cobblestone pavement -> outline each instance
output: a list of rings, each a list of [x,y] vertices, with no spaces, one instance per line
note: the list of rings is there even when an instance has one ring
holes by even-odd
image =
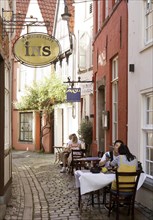
[[[12,196],[10,201],[6,209],[6,214],[4,220],[72,220],[115,220],[115,212],[112,212],[110,217],[108,217],[108,211],[104,209],[103,205],[100,205],[100,208],[96,206],[92,207],[89,203],[89,195],[83,196],[82,201],[82,207],[81,211],[78,207],[78,192],[75,186],[75,177],[68,173],[64,174],[60,173],[60,168],[58,164],[54,164],[54,154],[49,154],[35,153],[29,152],[13,151],[12,155],[13,159],[13,169]],[[153,220],[153,212],[142,206],[136,203],[135,216],[135,220]],[[130,219],[125,212],[121,210],[121,216],[120,220],[128,220]]]

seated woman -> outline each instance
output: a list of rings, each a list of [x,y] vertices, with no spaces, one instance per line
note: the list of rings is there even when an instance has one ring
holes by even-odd
[[[137,158],[130,152],[128,147],[126,145],[122,144],[121,144],[118,150],[119,156],[115,158],[111,163],[110,161],[110,165],[113,167],[117,167],[118,172],[135,172],[137,170],[138,164]],[[112,184],[112,188],[115,189],[116,189],[116,184],[115,180]]]
[[[74,149],[81,149],[81,144],[78,139],[76,135],[74,134],[72,137],[71,141],[68,143],[68,145],[62,153],[61,158],[62,158],[63,166],[60,172],[63,173],[67,172],[66,171],[66,165],[68,164],[70,165],[72,159],[71,154],[71,150]]]
[[[119,148],[118,149],[119,156],[117,156],[114,160],[110,162],[110,165],[114,167],[117,166],[118,168],[119,169],[121,165],[123,165],[134,166],[135,168],[136,169],[138,162],[136,157],[130,152],[128,147],[126,146],[128,145],[121,144]]]

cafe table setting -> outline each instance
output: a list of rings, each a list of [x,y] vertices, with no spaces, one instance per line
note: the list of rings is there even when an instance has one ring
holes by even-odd
[[[76,170],[74,174],[75,174],[75,180],[76,188],[79,188],[80,192],[80,196],[81,195],[94,191],[101,189],[108,185],[114,181],[116,177],[115,178],[115,174],[113,171],[109,171],[105,173],[101,172],[97,173],[93,173],[89,171],[91,170]],[[141,173],[137,188],[137,190],[142,186],[146,178],[146,174],[145,173]]]

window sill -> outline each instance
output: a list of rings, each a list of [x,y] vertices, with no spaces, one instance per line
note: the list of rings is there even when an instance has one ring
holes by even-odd
[[[143,187],[152,192],[153,192],[153,179],[151,179],[147,177],[143,185]]]
[[[141,49],[140,48],[140,53],[141,53],[150,48],[153,46],[153,42],[151,42],[147,44]]]
[[[34,142],[32,141],[20,140],[18,141],[22,144],[32,144]]]

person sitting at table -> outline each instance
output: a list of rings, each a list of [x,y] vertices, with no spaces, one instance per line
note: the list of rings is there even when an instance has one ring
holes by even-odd
[[[132,172],[136,171],[137,165],[138,167],[138,162],[136,156],[135,156],[132,154],[127,146],[128,145],[123,144],[122,143],[118,149],[118,152],[119,156],[118,156],[112,161],[111,161],[109,165],[113,167],[117,167],[120,172],[121,170],[121,169],[123,166],[124,164],[126,169],[127,166],[126,165],[133,167],[134,171]],[[125,171],[127,170],[123,170],[123,172]]]
[[[117,140],[114,142],[114,146],[113,151],[108,151],[105,153],[104,154],[101,159],[99,163],[99,167],[100,166],[110,167],[109,166],[110,161],[114,160],[118,155],[118,149],[121,144],[123,144],[123,141],[119,140]]]
[[[61,158],[62,158],[63,166],[61,170],[60,171],[61,173],[65,173],[66,171],[66,166],[71,164],[72,159],[71,152],[72,149],[81,149],[81,143],[79,142],[77,137],[76,134],[73,134],[71,141],[69,142],[67,146],[62,153]]]
[[[69,138],[66,144],[66,146],[62,152],[61,151],[59,156],[60,160],[60,165],[63,166],[63,158],[64,154],[63,156],[64,153],[66,158],[67,157],[69,156],[69,152],[68,154],[67,149],[68,145],[72,142],[72,138],[75,134],[76,133],[71,133],[73,134],[70,134],[68,138]]]
[[[132,154],[127,146],[128,145],[121,144],[118,150],[119,156],[114,159],[114,160],[110,162],[110,166],[115,167],[116,167],[118,172],[136,172],[136,171],[138,167],[138,161],[136,157]],[[113,181],[111,188],[114,189],[116,189],[116,181]],[[132,176],[131,178],[133,178]]]

